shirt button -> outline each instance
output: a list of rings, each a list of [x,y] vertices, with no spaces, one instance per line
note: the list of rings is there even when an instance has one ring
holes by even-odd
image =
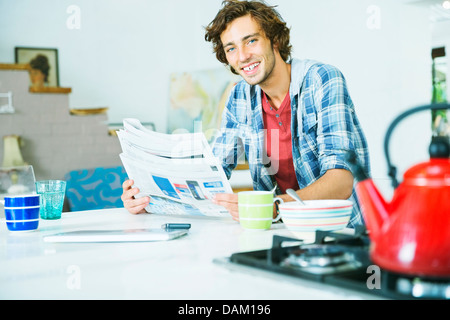
[[[276,117],[279,118],[279,114],[276,114]]]
[[[279,125],[282,126],[282,122],[279,122]]]

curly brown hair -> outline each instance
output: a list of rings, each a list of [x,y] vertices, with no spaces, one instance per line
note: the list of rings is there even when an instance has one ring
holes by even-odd
[[[270,39],[272,45],[277,44],[282,59],[286,62],[290,59],[292,47],[290,43],[290,30],[279,14],[275,9],[276,6],[270,6],[262,0],[256,1],[226,0],[222,2],[223,7],[218,13],[212,22],[206,27],[205,40],[213,43],[213,50],[218,60],[228,66],[225,52],[220,37],[230,23],[236,19],[250,14],[258,23],[268,39]],[[237,74],[233,68],[230,68],[232,72]]]
[[[39,54],[35,57],[35,58],[31,60],[29,64],[32,69],[36,69],[41,71],[44,75],[45,76],[44,80],[47,84],[49,75],[50,65],[48,59],[45,55]]]

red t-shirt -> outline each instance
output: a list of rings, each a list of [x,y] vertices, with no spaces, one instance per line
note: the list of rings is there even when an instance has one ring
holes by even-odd
[[[296,177],[293,161],[292,150],[291,125],[291,104],[289,91],[278,110],[272,107],[268,101],[266,94],[262,91],[262,97],[263,119],[267,133],[266,146],[267,154],[271,161],[271,165],[274,169],[278,165],[278,170],[275,176],[275,178],[282,193],[285,193],[286,189],[291,188],[295,190],[299,189],[298,183]]]

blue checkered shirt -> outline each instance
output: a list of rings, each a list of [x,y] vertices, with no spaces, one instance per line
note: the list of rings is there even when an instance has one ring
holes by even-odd
[[[351,171],[345,160],[345,153],[350,150],[355,152],[367,173],[370,172],[369,156],[367,142],[359,122],[342,73],[335,67],[310,60],[291,59],[291,85],[290,83],[292,149],[295,172],[300,190],[313,183],[331,169],[345,169]],[[226,174],[230,179],[232,170],[245,158],[248,162],[255,190],[271,190],[275,185],[274,174],[276,170],[269,160],[265,151],[265,132],[262,113],[261,90],[260,86],[252,86],[241,80],[233,89],[223,112],[221,129],[213,144],[213,152],[221,161]],[[349,226],[353,227],[364,223],[355,189],[350,198],[354,204]]]

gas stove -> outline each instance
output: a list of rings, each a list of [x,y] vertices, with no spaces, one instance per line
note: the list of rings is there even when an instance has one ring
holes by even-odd
[[[353,235],[327,231],[317,231],[315,235],[315,242],[307,244],[298,239],[274,235],[272,247],[265,250],[235,253],[228,258],[231,264],[256,268],[280,274],[313,281],[387,298],[400,299],[450,299],[450,279],[434,278],[395,274],[381,269],[371,262],[369,255],[370,240],[365,227],[358,227]]]

